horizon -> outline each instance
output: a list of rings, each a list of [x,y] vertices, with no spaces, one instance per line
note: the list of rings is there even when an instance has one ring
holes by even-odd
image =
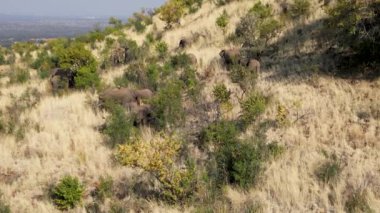
[[[123,18],[127,18],[135,12],[145,9],[153,9],[159,6],[165,2],[165,0],[146,0],[134,1],[110,0],[106,2],[104,1],[94,3],[94,0],[67,0],[63,2],[56,0],[34,0],[30,1],[24,0],[0,0],[0,4],[4,5],[0,8],[0,16],[23,17],[40,17],[63,18],[100,18],[102,19],[112,17]]]

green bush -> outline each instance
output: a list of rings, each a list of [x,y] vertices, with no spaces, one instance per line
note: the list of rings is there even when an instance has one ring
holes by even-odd
[[[229,102],[231,94],[231,93],[226,87],[224,84],[218,84],[214,86],[213,90],[213,94],[217,101],[221,103],[225,103]]]
[[[116,146],[116,145],[125,143],[125,142],[129,141],[130,138],[132,134],[133,127],[133,123],[132,119],[128,118],[123,107],[117,104],[113,103],[106,103],[106,108],[108,108],[111,114],[111,116],[107,119],[106,123],[106,127],[104,131],[104,132],[109,138],[109,142],[112,147]]]
[[[90,67],[84,66],[86,67],[81,67],[77,72],[77,76],[75,76],[75,87],[79,89],[96,88],[98,88],[100,85],[100,78],[96,70]]]
[[[117,29],[121,29],[123,26],[123,25],[121,20],[114,17],[110,17],[108,23],[113,26],[113,27]]]
[[[237,127],[236,123],[229,121],[220,121],[210,125],[201,131],[200,136],[201,146],[205,147],[212,144],[214,145],[221,146],[225,144],[227,144],[235,142],[237,137],[239,133],[239,129]]]
[[[186,67],[183,71],[180,77],[180,80],[184,81],[183,82],[184,87],[187,94],[189,96],[194,100],[197,100],[198,96],[199,97],[201,89],[200,84],[196,76],[196,70],[189,67]]]
[[[339,179],[340,174],[342,170],[340,163],[335,160],[333,160],[328,162],[327,162],[322,165],[316,170],[316,174],[319,180],[325,183],[336,183]]]
[[[16,67],[14,71],[10,73],[10,79],[9,83],[11,84],[18,83],[22,84],[27,82],[30,78],[30,74],[29,70],[25,69],[17,68]]]
[[[265,50],[269,40],[275,36],[282,25],[274,18],[271,6],[266,6],[259,2],[258,1],[241,20],[237,26],[235,32],[235,36],[237,41],[245,45],[256,49],[257,52],[261,52]]]
[[[178,81],[173,80],[168,82],[167,82],[165,86],[159,89],[157,94],[153,98],[151,102],[153,109],[153,115],[156,120],[157,128],[163,128],[169,125],[174,125],[179,124],[183,121],[184,117],[184,110],[182,104],[182,84]]]
[[[0,213],[11,213],[11,211],[9,205],[6,204],[2,197],[3,195],[1,191],[0,194]]]
[[[169,27],[170,28],[173,24],[178,23],[179,23],[179,21],[184,14],[185,12],[183,2],[182,2],[179,0],[170,0],[159,9],[160,15],[160,19],[166,22],[168,28]]]
[[[4,54],[0,49],[0,65],[2,65],[6,64],[6,62]]]
[[[82,198],[84,191],[84,186],[79,182],[78,178],[70,176],[64,176],[55,187],[53,187],[51,196],[54,204],[56,205],[58,209],[62,210],[66,210],[74,208],[76,206],[82,202]]]
[[[200,9],[202,5],[203,1],[204,0],[182,0],[183,3],[186,8],[188,9],[189,13],[194,13]]]
[[[290,5],[289,15],[294,19],[297,19],[301,17],[308,17],[311,12],[311,2],[308,0],[294,0],[293,4]]]
[[[366,191],[362,191],[358,190],[358,191],[352,193],[348,199],[345,204],[345,210],[349,213],[370,213],[374,212],[369,205],[368,202]]]
[[[172,65],[174,69],[183,68],[185,68],[191,65],[192,64],[191,59],[189,55],[185,53],[180,53],[176,55],[175,55],[170,58],[171,65]]]
[[[31,67],[32,68],[37,70],[40,77],[42,79],[46,78],[49,74],[51,69],[55,67],[55,65],[53,59],[48,53],[46,50],[44,50],[38,54],[36,59],[32,62]]]
[[[133,26],[137,33],[143,33],[148,25],[152,24],[152,19],[151,15],[146,13],[145,11],[141,11],[141,12],[134,13],[132,17],[128,19],[128,23],[127,26]]]
[[[237,1],[235,0],[214,0],[214,3],[218,6],[222,6],[230,3],[234,1]]]
[[[224,31],[227,26],[229,22],[229,17],[225,9],[222,14],[216,19],[216,25],[222,29],[223,29]]]
[[[99,86],[100,82],[99,76],[97,72],[97,63],[94,57],[90,51],[86,49],[82,43],[75,42],[71,44],[65,48],[58,47],[56,54],[57,60],[59,67],[66,69],[70,69],[78,72],[75,78],[75,86],[80,89],[83,89],[91,87],[95,87]]]
[[[380,23],[380,2],[376,1],[370,3],[363,1],[339,0],[333,6],[327,9],[327,13],[329,16],[325,21],[325,29],[324,36],[327,36],[329,46],[338,48],[332,48],[340,58],[334,59],[337,61],[342,73],[351,74],[352,70],[370,77],[372,73],[376,77],[380,76],[379,66],[380,60],[378,56],[380,55],[380,43],[379,45],[380,35],[379,31]]]
[[[264,163],[269,160],[275,155],[283,152],[274,152],[274,150],[284,150],[276,144],[265,144],[262,142],[257,142],[249,141],[241,142],[236,138],[227,142],[218,148],[215,154],[216,168],[219,184],[233,184],[247,190],[252,185],[256,184],[264,167]]]
[[[164,58],[167,55],[168,51],[168,47],[167,43],[163,42],[158,42],[155,47],[156,50],[160,58]]]
[[[268,101],[267,97],[266,97],[261,94],[257,92],[252,92],[248,97],[248,98],[241,103],[242,113],[242,117],[243,121],[247,124],[251,123],[256,120],[258,116],[265,112],[265,111]]]
[[[95,197],[99,200],[103,202],[104,202],[105,198],[111,197],[112,195],[113,185],[113,181],[112,177],[109,176],[105,177],[102,176],[99,181],[99,185],[96,187],[95,192]]]

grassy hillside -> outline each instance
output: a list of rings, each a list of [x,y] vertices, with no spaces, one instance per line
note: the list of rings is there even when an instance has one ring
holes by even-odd
[[[109,28],[94,31],[73,40],[63,39],[52,40],[40,45],[22,42],[0,52],[0,212],[131,212],[378,212],[380,208],[380,97],[379,62],[375,55],[379,51],[377,42],[378,36],[379,1],[348,3],[344,1],[277,1],[273,0],[209,1],[178,1],[172,0],[153,12],[136,13],[125,25],[116,19],[111,19]],[[126,87],[133,89],[150,89],[154,94],[151,99],[142,101],[144,106],[151,107],[152,120],[138,125],[133,111],[115,103],[107,103],[100,108],[99,95],[109,88]],[[71,88],[63,78],[57,88],[51,85],[51,70],[57,67],[75,71],[75,85]],[[235,49],[240,51],[243,59],[226,64],[219,54],[221,50]],[[260,61],[260,70],[254,70],[242,62],[244,57]],[[348,15],[357,14],[352,22],[344,11],[351,5]],[[184,48],[178,47],[181,39],[187,42]],[[368,26],[364,35],[360,24]],[[128,47],[128,56],[121,54]],[[348,28],[354,33],[344,33]]]

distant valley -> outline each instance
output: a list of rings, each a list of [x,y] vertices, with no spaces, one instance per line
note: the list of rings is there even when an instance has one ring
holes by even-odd
[[[57,18],[47,17],[25,16],[19,16],[1,15],[0,13],[0,45],[7,47],[16,41],[21,41],[38,40],[51,38],[64,37],[73,37],[77,35],[85,33],[91,30],[95,29],[95,27],[100,28],[104,28],[108,22],[108,18]]]

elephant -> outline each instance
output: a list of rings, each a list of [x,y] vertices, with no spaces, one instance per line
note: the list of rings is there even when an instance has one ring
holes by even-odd
[[[190,46],[190,42],[189,39],[183,38],[181,40],[180,38],[179,47],[179,48],[183,49],[189,46]]]
[[[127,104],[127,107],[131,114],[132,113],[134,117],[134,126],[144,125],[151,124],[154,122],[154,119],[151,105],[148,104],[140,105],[139,104],[135,102],[132,102]]]
[[[223,60],[226,65],[231,65],[235,64],[240,63],[240,60],[241,54],[239,49],[230,49],[228,50],[222,50],[219,54]]]
[[[249,71],[250,69],[252,72],[256,72],[258,75],[260,72],[260,63],[259,61],[255,59],[251,59],[248,64]]]
[[[50,83],[52,87],[53,92],[57,92],[59,89],[74,88],[75,86],[75,78],[77,75],[76,71],[69,69],[56,68],[51,71],[50,79]]]
[[[129,47],[116,47],[112,52],[110,58],[110,60],[113,66],[118,66],[116,65],[124,64],[128,63],[134,59],[131,54],[130,49]]]
[[[195,65],[196,67],[197,63],[197,59],[195,55],[190,53],[191,54],[187,54],[190,60],[191,64]]]
[[[133,90],[129,88],[118,88],[116,89],[109,89],[100,94],[99,97],[100,102],[103,104],[107,101],[114,101],[124,106],[125,107],[129,107],[128,103],[129,104],[133,102],[138,103],[136,104],[141,105],[141,99],[148,99],[152,97],[153,96],[153,92],[148,89],[137,90]]]

